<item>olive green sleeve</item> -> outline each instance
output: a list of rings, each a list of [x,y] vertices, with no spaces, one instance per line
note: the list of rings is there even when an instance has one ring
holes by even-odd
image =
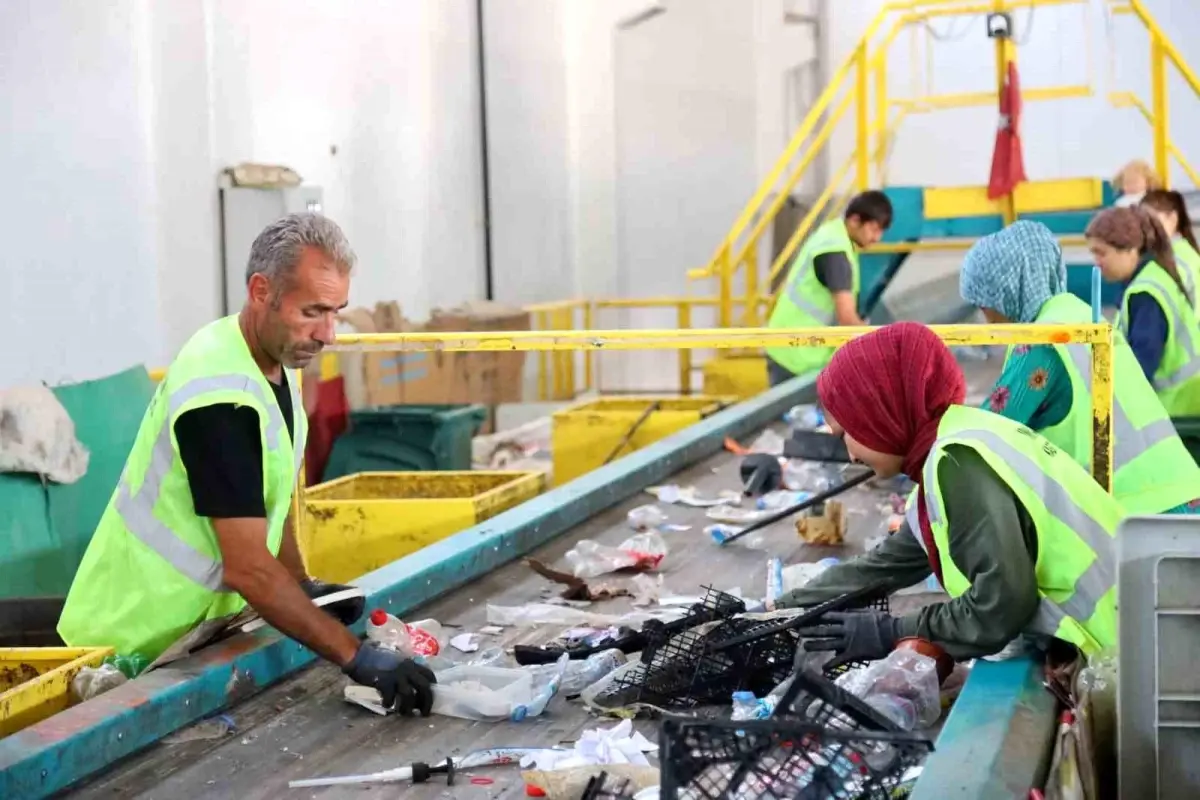
[[[931,572],[926,554],[905,525],[870,552],[827,569],[802,588],[789,593],[776,603],[777,607],[790,607],[815,605],[843,594],[864,588],[878,582],[883,582],[889,592],[908,587],[924,580]]]
[[[967,447],[951,446],[940,464],[938,476],[947,524],[951,560],[972,585],[961,597],[926,607],[900,619],[900,636],[919,636],[943,646],[950,655],[960,660],[997,653],[1023,630],[1038,609],[1039,597],[1035,569],[1037,538],[1031,520],[1011,489],[1000,479],[977,452]]]

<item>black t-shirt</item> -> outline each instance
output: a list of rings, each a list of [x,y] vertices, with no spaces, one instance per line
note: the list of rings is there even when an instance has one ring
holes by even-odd
[[[174,430],[181,459],[187,474],[195,511],[198,516],[213,518],[265,518],[261,439],[259,415],[252,407],[229,404],[216,404],[187,411],[176,420]],[[285,369],[280,384],[269,381],[287,426],[289,436],[294,436],[293,405]]]
[[[849,292],[853,290],[853,269],[849,258],[844,252],[829,252],[817,256],[812,260],[817,279],[822,285],[832,293],[845,291]]]

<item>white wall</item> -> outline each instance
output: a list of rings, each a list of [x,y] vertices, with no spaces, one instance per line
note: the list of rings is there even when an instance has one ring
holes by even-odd
[[[397,299],[412,317],[483,294],[479,124],[473,0],[358,1],[200,0],[191,3],[118,0],[100,4],[69,0],[13,0],[0,6],[0,164],[10,183],[0,206],[10,235],[0,289],[12,308],[10,324],[26,345],[0,361],[0,387],[39,379],[52,383],[98,377],[137,363],[163,364],[195,329],[219,314],[216,181],[220,169],[243,160],[285,163],[325,190],[325,211],[344,227],[361,260],[350,298],[355,304]]]
[[[0,169],[7,187],[0,197],[0,217],[6,238],[0,271],[0,293],[7,311],[8,344],[0,361],[0,387],[23,382],[81,380],[113,372],[135,362],[159,357],[158,279],[155,270],[155,209],[151,156],[151,114],[144,78],[151,55],[144,8],[139,0],[116,0],[100,4],[52,0],[9,0],[0,7]]]
[[[1113,110],[1105,98],[1109,90],[1133,90],[1149,104],[1149,50],[1144,29],[1134,16],[1108,17],[1100,0],[1088,4],[1034,9],[1015,12],[1014,29],[1019,39],[1018,58],[1023,89],[1088,83],[1089,41],[1096,94],[1093,98],[1025,103],[1022,127],[1026,168],[1030,179],[1110,176],[1126,161],[1137,156],[1152,160],[1151,130],[1135,110]],[[961,185],[987,183],[998,111],[991,105],[912,116],[903,124],[891,162],[889,184]],[[951,40],[934,42],[932,93],[990,91],[994,81],[993,49],[985,34],[983,17],[932,20],[934,30]],[[851,52],[884,0],[857,0],[853,3],[826,3],[829,64],[832,70]],[[1162,24],[1170,18],[1169,34],[1191,64],[1200,63],[1200,21],[1190,0],[1146,0],[1146,5]],[[1173,136],[1194,163],[1200,163],[1200,149],[1190,145],[1190,133],[1200,122],[1200,102],[1177,76],[1171,79]],[[893,96],[911,96],[909,35],[901,34],[888,64]],[[833,146],[833,164],[839,164],[853,150],[853,129],[843,124]],[[1177,183],[1185,177],[1178,169],[1172,173]],[[916,60],[924,73],[924,54]]]

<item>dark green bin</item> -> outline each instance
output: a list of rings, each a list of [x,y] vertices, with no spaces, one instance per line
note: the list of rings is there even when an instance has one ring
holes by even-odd
[[[1200,465],[1200,417],[1187,417],[1183,418],[1171,418],[1178,433],[1192,457]]]
[[[350,412],[349,427],[335,442],[323,475],[325,481],[361,472],[426,471],[470,470],[472,466],[471,442],[486,418],[486,409],[479,405],[394,405]]]

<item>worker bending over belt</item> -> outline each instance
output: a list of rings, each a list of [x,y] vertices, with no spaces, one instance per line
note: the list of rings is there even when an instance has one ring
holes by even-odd
[[[298,374],[334,337],[336,315],[347,303],[354,254],[338,225],[318,214],[290,214],[267,227],[253,243],[247,269],[247,299],[240,313],[206,325],[185,344],[159,386],[144,417],[123,472],[73,581],[57,630],[69,646],[112,646],[121,654],[156,660],[169,649],[179,656],[242,623],[247,603],[270,625],[343,668],[353,681],[379,689],[385,705],[429,713],[434,679],[429,669],[395,653],[362,643],[346,626],[362,615],[362,599],[338,619],[313,605],[314,598],[345,587],[328,585],[307,576],[293,530],[290,504],[304,449],[307,423],[298,389]]]
[[[1121,310],[1115,325],[1124,335],[1142,369],[1171,417],[1200,416],[1200,332],[1194,311],[1193,299],[1188,295],[1177,268],[1170,241],[1158,220],[1143,207],[1108,209],[1099,213],[1089,224],[1085,233],[1089,248],[1106,280],[1124,284]]]
[[[857,338],[842,347],[818,379],[818,393],[834,433],[843,434],[850,455],[884,478],[903,472],[919,484],[919,495],[906,525],[870,553],[829,568],[808,585],[784,597],[786,606],[808,606],[881,581],[890,592],[920,583],[933,572],[952,599],[901,617],[870,611],[825,616],[828,623],[805,631],[807,650],[835,650],[841,658],[869,660],[886,657],[898,640],[915,636],[935,643],[957,660],[996,653],[1023,631],[1057,637],[1073,644],[1089,655],[1116,643],[1115,530],[1123,514],[1117,503],[1067,454],[1024,425],[980,409],[964,407],[965,379],[950,352],[932,331],[916,323],[896,323]]]
[[[878,191],[867,191],[853,198],[847,208],[843,219],[830,220],[819,227],[806,241],[793,263],[768,322],[771,328],[801,328],[838,326],[858,326],[866,324],[858,313],[858,296],[860,288],[859,250],[878,243],[892,222],[893,210],[887,195]],[[830,361],[834,347],[766,347],[769,384],[773,386],[794,377],[816,373]]]
[[[1114,442],[1113,493],[1127,514],[1192,513],[1200,494],[1200,468],[1190,455],[1124,337],[1117,331],[1114,338],[1114,402],[1112,430]],[[962,299],[981,308],[989,323],[1091,324],[1092,307],[1066,291],[1066,271],[1058,241],[1045,224],[1022,220],[979,240],[966,254],[961,274]],[[1086,469],[1091,468],[1093,437],[1091,353],[1088,345],[1010,345],[1000,378],[983,407],[1035,430]]]

